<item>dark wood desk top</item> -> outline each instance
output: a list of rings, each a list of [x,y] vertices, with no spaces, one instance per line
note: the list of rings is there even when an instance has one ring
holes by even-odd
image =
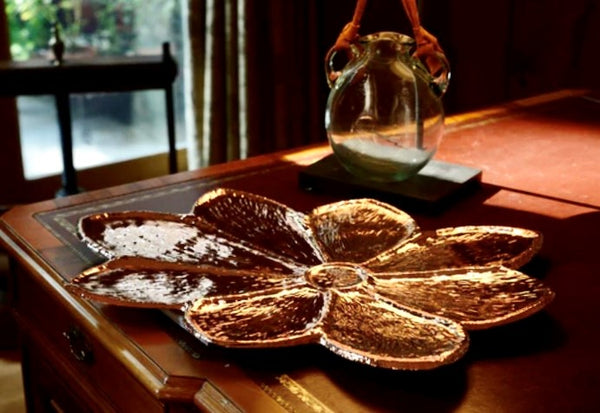
[[[480,224],[521,226],[541,231],[545,236],[541,253],[522,271],[543,279],[557,294],[547,310],[512,325],[471,333],[471,344],[466,357],[449,366],[424,372],[378,370],[343,360],[323,349],[312,347],[270,350],[229,350],[201,345],[163,313],[152,310],[137,310],[98,305],[68,294],[62,285],[98,259],[79,243],[73,233],[76,219],[88,213],[112,210],[147,209],[187,213],[196,197],[215,187],[230,187],[266,195],[302,211],[337,199],[332,195],[300,191],[296,179],[300,169],[330,152],[325,146],[273,154],[127,185],[14,208],[0,219],[0,241],[14,259],[34,275],[36,282],[45,286],[155,397],[165,402],[195,403],[201,407],[225,411],[235,406],[247,411],[433,411],[508,411],[512,412],[551,411],[598,411],[600,407],[600,357],[597,349],[600,338],[600,292],[597,233],[600,228],[600,101],[597,93],[566,91],[449,118],[446,136],[437,158],[484,169],[481,188],[435,215],[409,211],[424,229],[458,225]]]

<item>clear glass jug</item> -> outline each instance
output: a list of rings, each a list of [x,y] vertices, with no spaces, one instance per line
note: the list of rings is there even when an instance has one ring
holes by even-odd
[[[333,70],[335,53],[329,56],[326,69],[331,89],[327,103],[325,121],[329,142],[339,162],[351,173],[362,178],[377,181],[402,181],[414,175],[430,161],[442,139],[444,127],[444,112],[441,98],[445,91],[449,80],[449,71],[445,57],[440,55],[438,65],[439,71],[432,75],[420,59],[415,56],[416,43],[411,37],[393,32],[380,32],[358,38],[347,50],[348,62],[339,73]]]

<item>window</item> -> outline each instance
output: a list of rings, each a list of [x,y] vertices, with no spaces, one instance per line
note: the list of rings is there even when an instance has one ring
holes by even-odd
[[[50,58],[49,44],[54,20],[59,23],[66,48],[65,59],[75,59],[81,56],[112,56],[162,53],[161,44],[168,41],[181,69],[183,41],[180,0],[5,0],[11,40],[11,54],[15,60]],[[163,92],[150,90],[128,93],[84,94],[71,96],[71,108],[73,128],[73,151],[76,170],[137,158],[167,151],[167,130]],[[18,97],[19,120],[25,179],[34,179],[62,172],[59,132],[53,96]],[[184,146],[185,136],[183,109],[183,77],[180,73],[174,87],[178,147]]]

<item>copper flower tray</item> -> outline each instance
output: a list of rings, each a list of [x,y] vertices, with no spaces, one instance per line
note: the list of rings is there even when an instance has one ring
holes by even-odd
[[[227,189],[218,189],[201,196],[190,214],[182,215],[137,211],[91,215],[79,220],[79,235],[88,246],[109,259],[106,263],[90,268],[74,279],[68,288],[73,292],[100,302],[128,306],[176,309],[184,312],[186,322],[200,341],[227,347],[275,347],[319,343],[342,357],[369,365],[394,369],[427,369],[456,361],[467,351],[468,343],[467,330],[483,329],[521,319],[541,309],[552,300],[554,293],[541,282],[516,270],[531,259],[541,246],[542,238],[538,232],[519,228],[492,226],[467,226],[423,232],[409,215],[389,205],[370,199],[349,200],[322,206],[305,215],[273,200],[253,194]]]

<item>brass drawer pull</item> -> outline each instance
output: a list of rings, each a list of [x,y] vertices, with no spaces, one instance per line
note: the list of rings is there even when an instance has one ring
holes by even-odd
[[[90,345],[85,338],[84,335],[78,327],[72,327],[67,331],[63,332],[63,336],[67,339],[71,353],[75,359],[81,362],[90,363],[93,361],[93,352]]]

